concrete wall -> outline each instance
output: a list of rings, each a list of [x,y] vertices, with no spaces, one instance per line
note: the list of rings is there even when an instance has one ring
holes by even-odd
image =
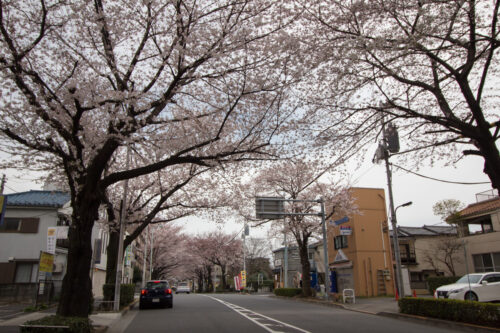
[[[444,263],[438,261],[436,257],[444,258],[442,251],[438,250],[438,245],[444,241],[448,240],[461,242],[454,236],[434,236],[430,237],[417,237],[415,240],[415,252],[418,265],[414,266],[410,265],[408,266],[410,271],[421,271],[428,270],[430,271],[435,270],[434,266],[426,259],[427,255],[434,259],[434,263],[440,272],[444,272],[445,276],[450,276],[451,274],[447,267]],[[465,260],[463,248],[457,251],[453,257],[453,261],[455,269],[455,274],[458,276],[465,274]]]

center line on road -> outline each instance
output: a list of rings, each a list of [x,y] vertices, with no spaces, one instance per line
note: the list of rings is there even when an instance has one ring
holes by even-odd
[[[205,295],[208,297],[219,302],[233,310],[266,330],[271,333],[286,332],[296,332],[311,333],[311,332],[289,324],[280,321],[242,307],[219,299],[211,296]]]

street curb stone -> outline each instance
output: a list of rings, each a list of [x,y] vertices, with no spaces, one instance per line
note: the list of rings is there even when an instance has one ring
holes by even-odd
[[[109,327],[108,325],[95,325],[94,327],[93,325],[94,331],[96,333],[103,333],[107,331]],[[120,316],[122,316],[126,314],[138,301],[139,303],[139,299],[134,299],[134,301],[129,305],[124,308],[120,311]]]
[[[366,314],[376,315],[394,318],[432,325],[463,330],[467,331],[500,333],[500,329],[489,327],[457,322],[450,321],[427,317],[399,313],[387,312],[373,312],[352,308],[339,303],[333,303],[333,302],[316,299],[309,299],[297,297],[292,297],[278,296],[274,295],[273,297],[298,301],[333,307],[334,307]]]

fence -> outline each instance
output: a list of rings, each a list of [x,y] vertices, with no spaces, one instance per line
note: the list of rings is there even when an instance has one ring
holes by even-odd
[[[53,303],[56,295],[56,287],[54,281],[41,281],[37,283],[26,283],[4,284],[0,284],[0,301],[10,303],[19,303],[48,304]]]

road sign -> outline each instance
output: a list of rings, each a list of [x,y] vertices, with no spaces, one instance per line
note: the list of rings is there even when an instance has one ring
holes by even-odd
[[[244,270],[240,272],[241,280],[241,286],[242,288],[246,288],[246,270],[245,272]]]
[[[339,225],[344,223],[349,222],[349,218],[346,216],[341,219],[334,221],[335,226],[336,225]]]
[[[348,235],[346,236],[352,235],[352,228],[349,226],[340,226],[340,235]]]
[[[256,197],[255,201],[256,203],[256,219],[280,219],[284,217],[284,199],[279,197]]]

